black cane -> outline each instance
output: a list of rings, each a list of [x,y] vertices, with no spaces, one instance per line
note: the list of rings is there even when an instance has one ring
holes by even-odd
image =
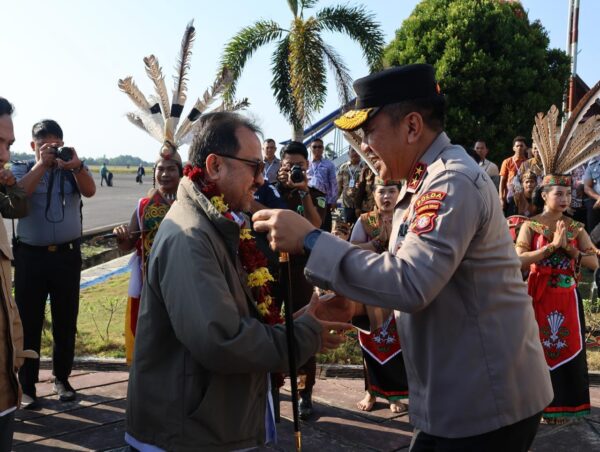
[[[281,293],[283,297],[283,303],[285,315],[286,334],[287,342],[290,382],[293,416],[293,422],[296,451],[301,451],[301,434],[299,426],[298,411],[298,399],[297,374],[294,344],[294,334],[293,311],[291,270],[288,253],[281,252],[279,257],[280,267],[280,284],[284,283],[287,285],[285,292],[282,287]]]

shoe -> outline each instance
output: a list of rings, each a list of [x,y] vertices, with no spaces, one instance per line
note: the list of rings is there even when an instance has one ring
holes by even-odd
[[[40,408],[38,400],[36,396],[34,395],[30,395],[26,393],[23,393],[22,396],[21,403],[21,407],[22,409],[31,410],[36,410]]]
[[[76,392],[69,383],[68,380],[60,381],[62,380],[55,379],[54,385],[54,389],[55,393],[59,395],[59,400],[64,402],[71,401],[75,400],[76,396]]]
[[[312,394],[309,391],[308,393],[300,394],[299,409],[299,418],[303,420],[307,420],[313,413],[313,409],[311,397]]]

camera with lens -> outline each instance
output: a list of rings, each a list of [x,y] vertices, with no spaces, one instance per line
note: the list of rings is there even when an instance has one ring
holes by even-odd
[[[53,148],[55,155],[56,153],[56,158],[66,162],[70,161],[73,157],[73,148],[71,147],[55,147]]]
[[[300,165],[293,165],[290,171],[290,180],[294,183],[300,183],[304,181],[305,179],[304,171]]]

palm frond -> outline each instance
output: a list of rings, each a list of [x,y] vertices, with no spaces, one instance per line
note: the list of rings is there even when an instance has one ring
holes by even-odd
[[[298,15],[298,1],[296,0],[287,0],[289,6],[292,13],[293,13],[294,17],[297,17]]]
[[[382,56],[384,44],[384,36],[379,23],[375,21],[374,16],[361,6],[353,7],[338,5],[340,6],[327,7],[317,12],[316,16],[317,20],[322,28],[331,31],[344,33],[354,40],[358,42],[369,65],[371,73],[382,69]]]
[[[290,86],[298,118],[303,126],[308,122],[313,112],[318,111],[323,105],[327,94],[326,79],[326,72],[323,57],[323,43],[318,32],[318,23],[312,18],[305,21],[297,19],[294,24],[290,37],[290,52],[288,58],[290,69]]]
[[[330,67],[334,74],[336,81],[336,85],[340,102],[345,105],[349,102],[352,96],[352,80],[347,67],[339,54],[332,47],[325,43],[323,44],[322,50]]]
[[[226,46],[221,61],[221,69],[228,67],[232,74],[232,80],[228,87],[224,93],[224,99],[229,102],[233,100],[237,82],[248,59],[258,48],[267,43],[280,38],[284,30],[276,22],[267,20],[256,21],[253,25],[244,28],[233,37]]]
[[[283,39],[279,41],[272,56],[271,63],[271,69],[273,76],[271,83],[271,87],[273,90],[277,104],[281,112],[289,121],[292,125],[300,127],[298,119],[296,115],[295,106],[291,92],[290,71],[289,56],[290,50],[289,46],[290,38],[288,34]]]
[[[302,18],[304,9],[308,9],[312,8],[317,4],[319,0],[300,0],[301,7],[300,14],[300,18],[301,16]]]

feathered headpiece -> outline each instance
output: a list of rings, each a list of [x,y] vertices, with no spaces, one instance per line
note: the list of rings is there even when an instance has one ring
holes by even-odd
[[[546,115],[537,113],[532,133],[533,142],[538,148],[545,176],[541,185],[556,185],[571,186],[570,177],[565,175],[574,169],[600,153],[600,115],[592,116],[582,123],[583,118],[590,108],[600,97],[600,81],[579,101],[561,133],[559,129],[559,112],[556,106],[552,106]]]
[[[182,40],[180,52],[176,66],[173,94],[170,102],[162,70],[156,57],[153,55],[143,58],[147,74],[152,81],[157,95],[146,98],[136,85],[131,76],[119,80],[118,85],[121,90],[126,93],[138,108],[137,112],[126,113],[129,121],[152,136],[161,143],[160,157],[167,159],[173,158],[181,163],[181,159],[177,151],[180,145],[190,143],[196,130],[198,119],[222,93],[231,80],[231,75],[227,69],[218,75],[212,86],[205,91],[202,97],[198,99],[191,110],[180,123],[186,98],[188,75],[190,65],[192,45],[195,38],[195,30],[192,20],[187,26]],[[221,103],[214,111],[220,111],[226,110],[233,111],[248,107],[247,98],[232,104]]]

